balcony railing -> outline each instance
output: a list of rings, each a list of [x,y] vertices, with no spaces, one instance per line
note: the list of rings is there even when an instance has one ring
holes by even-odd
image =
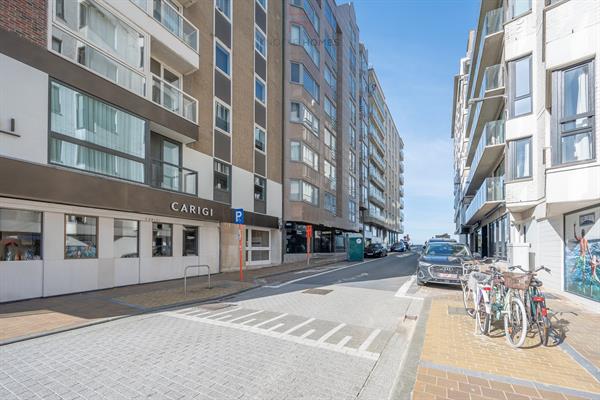
[[[369,206],[369,216],[382,222],[384,222],[387,220],[386,219],[383,213],[378,208]]]
[[[131,0],[162,25],[169,31],[190,47],[197,52],[199,51],[199,36],[198,29],[189,21],[176,9],[165,0]]]
[[[369,187],[369,196],[374,199],[378,201],[382,204],[385,204],[385,200],[383,196],[383,194],[371,187],[370,189]]]
[[[485,126],[474,156],[469,173],[468,181],[471,181],[471,179],[476,170],[479,163],[487,146],[492,146],[502,144],[505,142],[505,120],[498,120],[496,121],[488,121]]]
[[[197,124],[197,100],[155,75],[152,75],[152,100],[156,103],[173,112]]]
[[[378,162],[380,167],[383,168],[385,168],[385,162],[383,158],[375,149],[371,148],[370,151],[370,155],[374,160]]]
[[[377,172],[375,168],[370,168],[369,175],[370,178],[381,185],[383,187],[385,187],[385,180],[383,176],[378,172]]]
[[[493,90],[504,87],[504,69],[502,64],[497,64],[486,68],[484,75],[484,79],[481,92],[483,96],[486,91]]]
[[[197,196],[198,192],[198,172],[170,163],[158,160],[151,160],[151,186],[173,191]]]
[[[500,201],[504,200],[505,195],[504,186],[504,176],[498,177],[490,177],[486,178],[478,190],[476,194],[467,208],[465,214],[465,220],[470,221],[473,217],[486,203]]]

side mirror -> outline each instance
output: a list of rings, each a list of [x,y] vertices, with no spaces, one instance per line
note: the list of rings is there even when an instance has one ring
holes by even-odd
[[[480,253],[476,252],[474,253],[473,254],[473,258],[476,259],[482,259],[482,255]]]

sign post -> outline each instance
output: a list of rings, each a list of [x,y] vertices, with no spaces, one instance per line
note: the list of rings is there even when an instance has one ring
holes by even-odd
[[[243,242],[244,220],[244,210],[240,208],[241,209],[234,209],[234,217],[235,215],[234,221],[239,227],[239,235],[238,233],[239,241],[239,273],[240,281],[244,280],[243,266],[244,262],[243,261]]]
[[[310,262],[311,244],[311,239],[313,235],[313,229],[312,225],[307,225],[306,228],[306,236],[307,244],[306,242],[307,252],[307,264],[308,266]]]

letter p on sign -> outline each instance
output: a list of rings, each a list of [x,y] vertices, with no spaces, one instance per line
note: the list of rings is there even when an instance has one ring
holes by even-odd
[[[237,224],[244,224],[244,210],[240,208],[238,209],[234,209],[234,223]]]

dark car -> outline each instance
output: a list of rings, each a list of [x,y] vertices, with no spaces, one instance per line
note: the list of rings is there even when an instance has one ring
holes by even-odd
[[[379,243],[372,243],[365,248],[364,252],[364,256],[367,257],[383,257],[387,256],[387,250],[385,246],[383,244]]]
[[[407,248],[404,242],[399,242],[392,244],[391,249],[392,252],[403,252],[407,250]]]
[[[472,261],[473,257],[469,249],[466,245],[459,243],[447,241],[429,241],[424,250],[419,258],[417,270],[417,284],[422,285],[429,283],[436,283],[457,285],[461,283],[459,279],[462,274],[462,261]]]

